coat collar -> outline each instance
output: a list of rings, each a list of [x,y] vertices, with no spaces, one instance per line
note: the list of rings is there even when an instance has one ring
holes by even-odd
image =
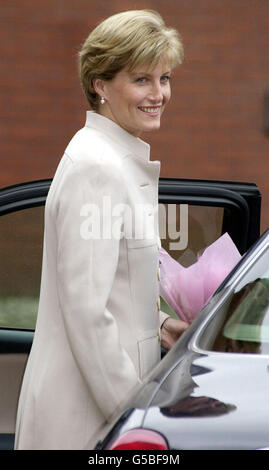
[[[145,161],[145,162],[149,162],[150,154],[150,145],[138,138],[132,135],[125,130],[113,121],[93,111],[87,111],[86,118],[86,122],[85,126],[99,130],[122,146],[129,152],[134,154]]]

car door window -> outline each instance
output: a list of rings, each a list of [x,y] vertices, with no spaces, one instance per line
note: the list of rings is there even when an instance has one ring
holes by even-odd
[[[35,327],[39,296],[42,252],[44,206],[30,207],[26,209],[8,213],[0,217],[0,258],[1,262],[0,277],[0,327],[28,329],[34,329]]]
[[[171,178],[160,178],[159,189],[159,222],[162,245],[169,253],[173,257],[178,260],[186,267],[196,261],[197,255],[227,231],[242,255],[258,239],[260,232],[260,217],[261,195],[256,185],[252,183],[245,183],[218,181],[194,180]],[[175,238],[181,243],[173,243]],[[169,217],[167,208],[171,208]],[[173,206],[177,209],[172,210]]]
[[[159,228],[162,247],[175,259],[181,263],[185,267],[189,266],[195,262],[197,258],[207,246],[211,245],[215,240],[221,236],[223,227],[223,219],[224,209],[221,207],[216,207],[195,205],[183,204],[159,204]]]

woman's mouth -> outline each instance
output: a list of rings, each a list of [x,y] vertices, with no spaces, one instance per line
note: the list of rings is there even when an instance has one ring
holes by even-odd
[[[141,106],[137,108],[146,114],[153,116],[155,116],[159,115],[161,107],[159,106],[155,107],[149,106],[148,107],[144,106]]]

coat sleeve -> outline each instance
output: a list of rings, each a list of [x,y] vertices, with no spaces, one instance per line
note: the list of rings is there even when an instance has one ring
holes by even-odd
[[[104,197],[109,197],[112,206],[123,203],[124,191],[119,169],[112,166],[97,164],[85,169],[81,163],[72,163],[66,171],[57,190],[57,202],[54,215],[57,237],[57,266],[58,292],[63,319],[70,347],[78,367],[105,418],[109,421],[115,412],[128,397],[134,386],[140,382],[133,363],[126,351],[121,346],[117,324],[107,305],[118,263],[120,241],[118,237],[98,237],[99,218],[102,228],[103,218],[109,225],[109,216],[103,212]],[[96,229],[94,237],[88,238],[82,223],[88,210],[94,217],[89,219],[88,232]]]

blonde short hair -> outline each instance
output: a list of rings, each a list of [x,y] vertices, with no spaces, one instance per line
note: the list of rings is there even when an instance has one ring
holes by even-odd
[[[153,67],[157,64],[160,58],[164,58],[171,69],[182,62],[183,58],[183,47],[181,39],[178,32],[174,29],[166,27],[162,18],[157,12],[150,10],[134,10],[116,14],[108,18],[98,25],[90,34],[85,41],[79,53],[79,69],[82,86],[88,101],[93,110],[97,110],[99,105],[99,97],[94,88],[93,81],[96,77],[103,80],[110,80],[114,78],[117,73],[125,67],[132,71],[138,67],[147,64]]]

